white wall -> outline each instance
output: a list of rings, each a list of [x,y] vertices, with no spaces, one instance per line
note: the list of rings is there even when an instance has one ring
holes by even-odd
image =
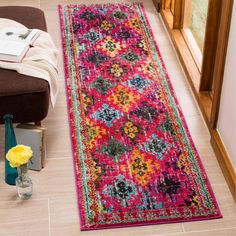
[[[219,117],[217,127],[219,133],[228,153],[233,164],[236,170],[236,2],[234,2],[232,17],[228,46],[226,60],[224,76],[220,106]]]

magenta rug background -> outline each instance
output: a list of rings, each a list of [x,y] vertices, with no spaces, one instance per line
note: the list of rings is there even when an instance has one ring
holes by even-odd
[[[178,222],[220,218],[221,214],[198,154],[191,138],[184,118],[175,95],[158,48],[156,44],[142,4],[128,4],[76,5],[59,6],[65,69],[68,103],[68,108],[79,210],[82,230]]]

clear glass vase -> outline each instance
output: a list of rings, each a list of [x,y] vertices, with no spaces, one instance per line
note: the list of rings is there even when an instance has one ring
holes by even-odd
[[[33,190],[33,184],[31,179],[27,172],[28,171],[27,164],[23,165],[21,165],[21,166],[17,168],[18,173],[18,177],[16,179],[16,184],[18,195],[20,199],[28,199],[32,196]]]

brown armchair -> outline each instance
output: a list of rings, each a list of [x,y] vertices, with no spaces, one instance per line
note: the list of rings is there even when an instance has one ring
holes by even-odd
[[[46,117],[48,112],[49,104],[49,89],[48,82],[44,80],[34,77],[24,75],[20,74],[15,71],[8,70],[0,68],[0,124],[4,122],[2,117],[6,114],[13,114],[13,123],[33,122],[38,123]],[[45,18],[43,11],[39,9],[31,7],[19,6],[4,6],[0,8],[0,18],[6,18],[11,19],[23,24],[29,28],[37,28],[45,31],[47,30]]]

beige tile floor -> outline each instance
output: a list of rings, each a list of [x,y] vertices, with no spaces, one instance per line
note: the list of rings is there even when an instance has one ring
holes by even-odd
[[[61,51],[60,31],[57,10],[57,3],[67,4],[72,3],[93,3],[108,2],[110,1],[79,0],[0,0],[0,6],[9,5],[25,5],[39,7],[45,11],[48,28],[60,52],[60,92],[56,108],[50,111],[48,116],[43,123],[47,128],[47,158],[45,168],[40,172],[31,172],[34,185],[34,192],[32,198],[27,201],[21,201],[17,199],[15,187],[6,185],[3,180],[3,158],[1,158],[0,165],[0,236],[7,236],[19,235],[30,236],[75,236],[79,235],[96,236],[117,236],[121,235],[150,236],[164,235],[203,236],[231,236],[236,235],[236,207],[231,196],[210,144],[210,136],[192,94],[173,47],[165,29],[153,5],[151,0],[143,0],[147,13],[149,19],[177,96],[184,113],[191,134],[199,152],[217,199],[224,218],[216,220],[148,226],[84,232],[80,232],[72,161],[69,131],[64,83],[64,76]],[[0,156],[3,156],[4,130],[0,125]],[[123,0],[123,2],[130,2],[127,0]]]

